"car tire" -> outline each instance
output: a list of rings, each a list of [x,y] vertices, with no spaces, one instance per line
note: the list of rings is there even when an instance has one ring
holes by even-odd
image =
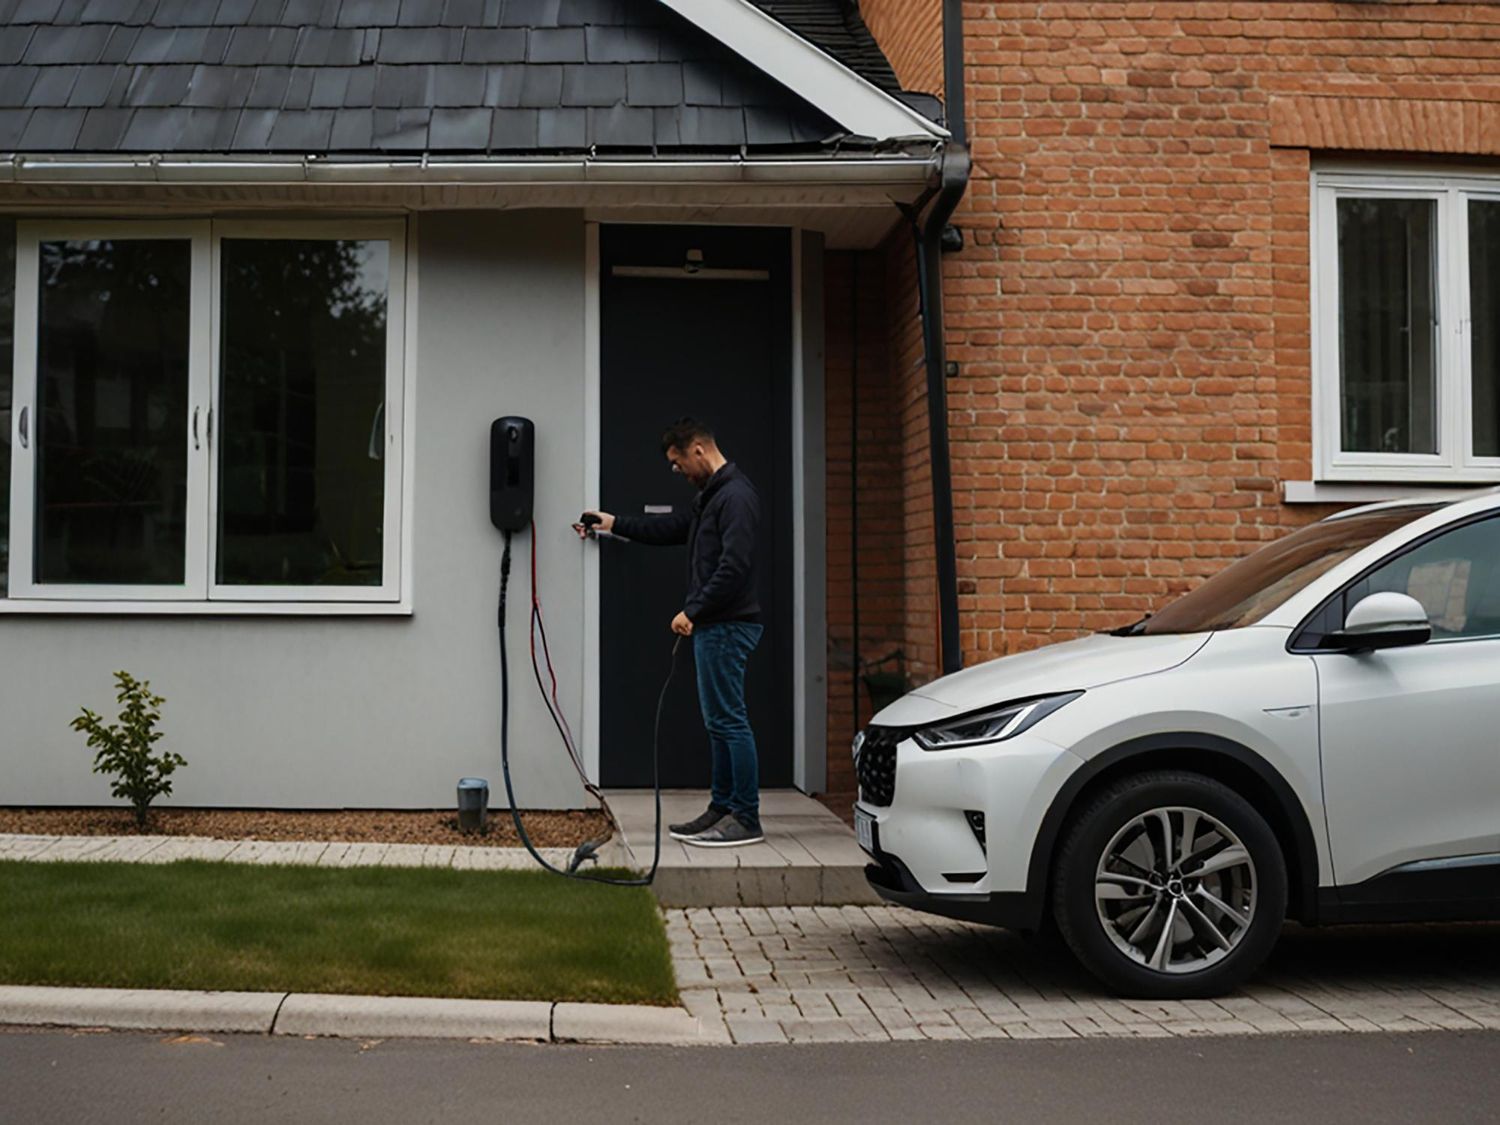
[[[1219,781],[1186,771],[1151,771],[1120,780],[1093,797],[1070,820],[1054,865],[1052,912],[1064,940],[1083,966],[1119,995],[1159,1000],[1221,995],[1244,981],[1262,964],[1276,942],[1286,914],[1287,878],[1283,852],[1272,829],[1249,802]]]

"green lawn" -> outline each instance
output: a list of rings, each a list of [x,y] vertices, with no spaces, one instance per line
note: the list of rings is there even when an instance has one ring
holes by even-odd
[[[266,867],[192,861],[166,864],[0,862],[0,984],[285,991],[674,1004],[678,995],[660,915],[649,891],[578,883],[539,872],[469,872],[434,869]]]

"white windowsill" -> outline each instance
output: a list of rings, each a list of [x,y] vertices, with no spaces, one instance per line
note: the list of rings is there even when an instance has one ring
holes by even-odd
[[[1419,484],[1400,482],[1356,482],[1290,481],[1281,484],[1283,502],[1288,504],[1369,503],[1401,499],[1455,500],[1492,490],[1496,485],[1470,482],[1456,482],[1452,484]]]
[[[131,601],[109,600],[9,598],[0,597],[0,614],[85,615],[197,616],[202,617],[229,616],[411,616],[413,612],[410,602],[243,602],[219,601]]]

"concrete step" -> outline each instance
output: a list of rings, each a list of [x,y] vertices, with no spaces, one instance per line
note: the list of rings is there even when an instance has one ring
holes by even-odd
[[[762,793],[761,819],[766,842],[739,848],[697,848],[669,838],[665,825],[692,819],[707,807],[707,792],[676,790],[663,792],[661,861],[653,888],[661,904],[671,907],[857,905],[879,902],[863,876],[867,860],[847,825],[811,797],[794,790],[771,790]],[[634,868],[649,868],[653,854],[655,818],[653,795],[649,790],[620,790],[605,793],[619,821]]]

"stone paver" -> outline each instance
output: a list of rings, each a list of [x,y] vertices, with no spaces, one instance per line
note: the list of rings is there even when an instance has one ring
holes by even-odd
[[[51,836],[0,834],[0,860],[164,863],[193,859],[257,865],[449,867],[478,870],[534,870],[535,862],[522,848],[308,841],[223,840],[201,837],[138,836]],[[552,864],[564,867],[572,855],[571,849],[545,847],[540,853]]]
[[[1045,951],[1009,933],[892,907],[772,907],[667,909],[666,925],[684,1005],[699,1019],[723,1026],[735,1043],[758,1043],[933,1039],[1004,1039],[1240,1035],[1285,1033],[1500,1028],[1500,962],[1491,954],[1500,925],[1305,930],[1289,927],[1265,972],[1242,992],[1218,1000],[1140,1001],[1111,998],[1061,952]]]

